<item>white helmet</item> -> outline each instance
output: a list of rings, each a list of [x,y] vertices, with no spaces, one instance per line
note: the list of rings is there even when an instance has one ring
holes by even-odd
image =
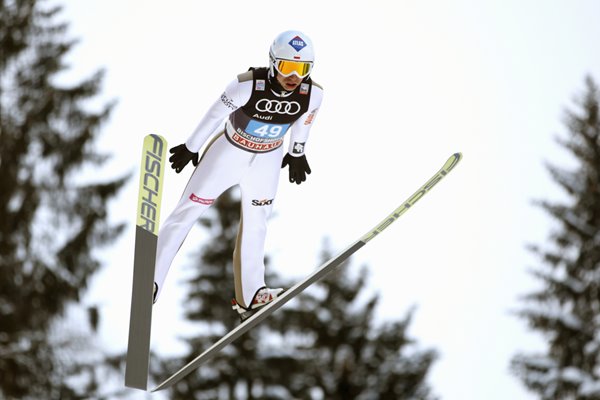
[[[287,77],[294,74],[301,78],[307,78],[311,73],[314,61],[314,50],[311,39],[302,32],[290,30],[282,33],[277,36],[271,45],[269,54],[270,58],[270,70],[271,76],[276,76],[275,72]]]

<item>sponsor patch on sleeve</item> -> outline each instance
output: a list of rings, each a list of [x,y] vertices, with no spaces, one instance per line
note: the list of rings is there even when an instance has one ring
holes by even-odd
[[[302,154],[304,151],[305,146],[305,142],[294,142],[293,148],[292,152],[295,154]]]
[[[224,105],[228,108],[234,110],[235,110],[238,108],[234,103],[232,99],[227,96],[226,92],[224,92],[221,96],[221,100]]]
[[[312,110],[306,119],[304,123],[304,125],[310,125],[313,121],[318,110],[319,109],[315,109],[313,110]]]

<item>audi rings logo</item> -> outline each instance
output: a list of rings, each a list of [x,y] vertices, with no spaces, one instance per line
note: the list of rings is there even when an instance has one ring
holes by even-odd
[[[300,111],[301,107],[299,103],[295,101],[282,101],[276,100],[262,99],[257,102],[255,108],[260,112],[266,112],[276,114],[280,114],[295,115]]]

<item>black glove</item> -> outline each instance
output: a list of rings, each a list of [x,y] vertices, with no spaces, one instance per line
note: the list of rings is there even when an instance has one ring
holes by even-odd
[[[180,173],[183,169],[189,162],[191,160],[194,166],[198,166],[198,153],[191,153],[183,143],[177,146],[170,149],[170,151],[173,155],[169,158],[169,162],[171,162],[171,167],[177,172],[175,173]]]
[[[295,181],[298,185],[306,180],[306,174],[310,174],[311,170],[305,155],[298,157],[291,156],[288,152],[283,158],[282,167],[283,168],[287,165],[289,165],[289,181],[293,183]]]

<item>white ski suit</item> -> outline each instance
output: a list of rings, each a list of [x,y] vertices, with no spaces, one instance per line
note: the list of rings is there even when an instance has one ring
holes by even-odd
[[[197,152],[219,128],[224,118],[228,117],[224,130],[212,138],[191,177],[178,204],[162,225],[158,238],[155,278],[158,288],[157,298],[161,294],[170,265],[188,233],[196,221],[225,190],[237,184],[241,191],[242,215],[234,256],[235,300],[244,307],[250,304],[257,290],[265,286],[264,246],[267,220],[271,212],[276,193],[283,154],[282,144],[285,133],[291,128],[289,154],[298,157],[303,155],[310,128],[321,103],[323,92],[322,88],[310,79],[305,80],[294,92],[283,94],[272,90],[266,68],[256,68],[240,75],[228,85],[221,97],[214,103],[184,145],[192,152]]]

